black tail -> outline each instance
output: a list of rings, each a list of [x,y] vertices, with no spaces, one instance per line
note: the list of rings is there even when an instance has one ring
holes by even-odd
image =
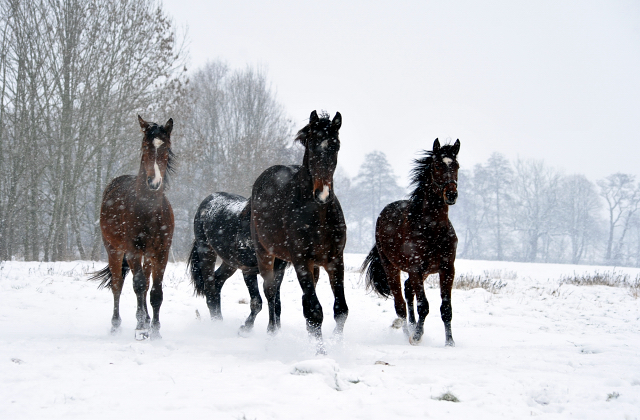
[[[105,268],[99,271],[92,273],[92,276],[88,279],[91,281],[100,280],[99,289],[104,288],[111,288],[112,274],[108,264]],[[122,278],[124,279],[129,271],[128,262],[124,256],[122,266]]]
[[[360,269],[361,274],[366,272],[365,277],[365,282],[367,289],[375,291],[379,296],[387,298],[391,296],[391,292],[388,280],[381,261],[377,246],[374,246],[364,261]]]
[[[187,260],[187,269],[189,272],[191,277],[191,281],[194,288],[194,294],[197,296],[205,296],[205,280],[202,274],[202,262],[198,250],[198,245],[197,240],[194,240],[191,251]]]

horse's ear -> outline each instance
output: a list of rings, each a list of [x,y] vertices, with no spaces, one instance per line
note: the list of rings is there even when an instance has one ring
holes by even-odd
[[[336,130],[336,131],[340,129],[342,122],[342,118],[340,113],[338,112],[336,112],[336,114],[333,120],[332,121],[332,128]]]
[[[172,131],[173,125],[173,119],[171,118],[165,123],[164,128],[168,135],[170,135]]]
[[[452,152],[454,156],[458,154],[460,147],[460,142],[458,138],[452,147]]]
[[[139,115],[138,114],[138,119],[142,132],[146,132],[148,130],[149,126],[149,124]]]
[[[440,148],[440,144],[438,138],[436,138],[433,144],[433,148],[432,150],[433,154],[437,154],[439,152]]]
[[[311,113],[309,121],[309,124],[314,124],[318,122],[319,122],[319,118],[317,113],[316,110],[312,111]]]

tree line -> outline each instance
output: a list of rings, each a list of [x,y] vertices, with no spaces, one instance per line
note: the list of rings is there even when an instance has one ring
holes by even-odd
[[[458,255],[463,258],[536,262],[640,266],[640,185],[631,174],[615,173],[594,183],[582,175],[566,175],[538,160],[517,160],[511,163],[501,154],[495,153],[483,164],[478,164],[473,168],[460,171],[458,203],[450,209],[450,215],[459,237]]]
[[[185,66],[188,52],[172,21],[156,0],[0,0],[0,231],[0,260],[12,259],[37,260],[99,259],[105,257],[98,222],[102,190],[114,176],[137,172],[141,136],[135,115],[161,123],[171,116],[176,122],[172,141],[179,163],[168,193],[176,218],[173,250],[175,259],[183,260],[192,239],[193,215],[199,204],[210,192],[223,191],[248,196],[254,179],[271,164],[300,164],[304,150],[292,142],[295,131],[307,121],[292,121],[278,101],[264,69],[253,66],[234,70],[218,59],[189,74]],[[510,161],[496,153],[485,163],[460,171],[458,203],[450,208],[450,215],[459,237],[458,254],[461,258],[530,261],[640,265],[640,188],[631,174],[614,174],[594,184],[582,175],[567,176],[539,161]],[[373,243],[375,220],[384,206],[407,195],[382,151],[368,153],[353,179],[339,166],[333,181],[348,224],[347,252],[368,252]]]

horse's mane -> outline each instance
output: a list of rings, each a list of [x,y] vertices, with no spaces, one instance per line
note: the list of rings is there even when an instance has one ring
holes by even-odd
[[[442,158],[449,157],[455,160],[455,155],[453,152],[453,145],[448,144],[443,146],[435,153],[432,151],[423,151],[423,157],[414,160],[414,166],[411,171],[411,181],[410,185],[414,187],[413,191],[410,194],[410,202],[421,202],[426,196],[427,189],[433,181],[431,174],[431,167],[435,157]]]
[[[321,111],[319,116],[319,120],[315,123],[309,123],[304,127],[298,131],[294,140],[302,144],[302,145],[306,145],[306,141],[310,131],[314,128],[326,130],[330,127],[331,123],[330,115],[325,111]]]

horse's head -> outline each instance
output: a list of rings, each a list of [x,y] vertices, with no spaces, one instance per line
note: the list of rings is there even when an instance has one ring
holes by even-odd
[[[312,179],[314,200],[320,204],[324,204],[332,200],[334,196],[333,189],[333,175],[337,165],[338,152],[340,148],[339,131],[342,120],[341,115],[338,111],[333,120],[330,120],[328,115],[323,115],[320,118],[314,109],[310,116],[309,124],[302,129],[297,133],[296,140],[305,145],[305,151],[304,164],[307,168]]]
[[[441,146],[437,138],[434,142],[430,158],[433,160],[431,164],[432,170],[431,175],[433,184],[441,193],[446,204],[451,205],[455,204],[458,196],[457,187],[458,173],[459,165],[457,161],[457,156],[460,146],[460,141],[458,140],[452,145],[447,145]]]
[[[172,154],[170,137],[174,121],[170,118],[164,126],[160,126],[154,123],[147,122],[138,115],[139,124],[144,135],[142,143],[142,160],[141,165],[146,175],[147,185],[150,190],[155,191],[160,189],[167,172],[170,168],[170,162]]]

